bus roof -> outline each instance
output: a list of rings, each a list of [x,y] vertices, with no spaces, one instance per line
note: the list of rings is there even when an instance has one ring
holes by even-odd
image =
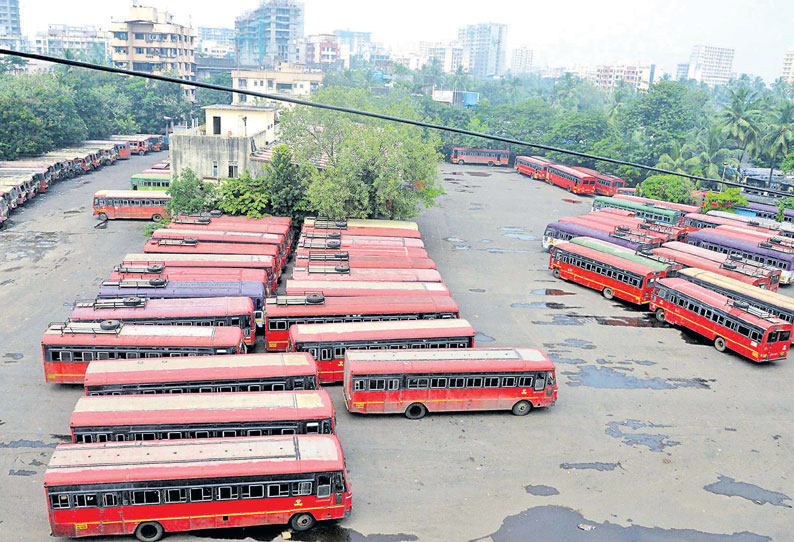
[[[592,175],[578,170],[574,168],[554,163],[556,164],[549,164],[547,170],[555,169],[567,174],[572,175],[579,178],[588,177],[592,177]]]
[[[168,173],[151,173],[141,172],[143,173],[138,173],[131,176],[131,180],[158,180],[158,181],[171,179],[171,174],[167,172]]]
[[[270,377],[308,375],[316,374],[316,363],[310,354],[302,352],[288,353],[250,354],[212,356],[199,356],[168,358],[145,358],[107,361],[97,360],[91,362],[86,371],[84,385],[86,389],[96,386],[153,382],[180,382],[230,380]]]
[[[289,279],[286,283],[286,295],[306,295],[314,293],[319,293],[326,296],[347,297],[366,295],[438,295],[446,296],[450,295],[448,288],[442,283],[408,282],[397,282],[389,281],[381,282],[359,281],[347,281],[341,282],[329,281],[299,280]]]
[[[532,162],[540,163],[545,165],[550,164],[555,164],[555,162],[547,158],[539,156],[527,156],[522,155],[516,156],[516,160],[520,159]]]
[[[266,294],[266,288],[264,283],[256,281],[218,280],[197,280],[166,280],[165,284],[152,284],[150,279],[136,280],[104,281],[99,288],[99,297],[120,297],[138,295],[148,297],[232,297],[239,296],[263,298]]]
[[[625,194],[617,194],[613,197],[617,199],[631,201],[643,204],[650,204],[658,207],[662,207],[674,210],[678,210],[687,213],[696,213],[700,211],[700,207],[695,205],[690,205],[665,201]]]
[[[734,291],[759,300],[792,310],[794,310],[794,299],[788,296],[762,288],[747,284],[729,277],[698,268],[688,268],[680,271],[681,276],[694,278],[713,285]]]
[[[51,324],[42,336],[42,344],[51,345],[89,344],[98,345],[182,346],[237,346],[243,339],[242,329],[238,327],[200,327],[136,325],[121,323],[116,330],[103,331],[98,324],[87,322],[69,322],[65,324]]]
[[[176,262],[184,266],[186,262],[190,262],[195,261],[202,262],[206,267],[208,262],[255,263],[259,263],[273,266],[274,259],[272,256],[264,255],[211,254],[171,254],[131,253],[124,256],[123,263],[133,262],[140,263],[147,262],[153,264],[161,263],[167,265],[167,262]]]
[[[344,219],[339,221],[344,223],[349,227],[353,226],[358,227],[391,228],[399,228],[417,230],[419,229],[416,222],[409,221],[387,220],[363,219]],[[316,220],[320,220],[313,217],[308,217],[304,220],[304,224],[310,227],[314,226]]]
[[[636,253],[618,245],[598,239],[587,237],[575,237],[569,242],[587,247],[606,253],[653,268],[660,271],[666,271],[670,269],[670,265],[661,263]]]
[[[229,254],[277,256],[279,252],[279,248],[276,244],[232,243],[228,243],[205,241],[199,240],[194,243],[190,242],[186,239],[151,239],[145,242],[144,249],[144,253],[162,253]],[[180,241],[185,241],[185,244],[179,244]]]
[[[310,259],[308,255],[300,255],[295,259],[294,270],[305,268],[310,265],[331,265],[342,264],[350,266],[352,268],[372,268],[415,269],[436,269],[435,262],[429,258],[416,258],[399,255],[383,255],[356,253],[351,254],[341,251],[347,257],[343,258],[341,256],[337,259],[334,254],[330,254],[328,259]]]
[[[393,350],[370,351],[366,350],[347,350],[345,357],[346,370],[353,374],[385,374],[423,372],[477,372],[554,370],[554,364],[542,350],[529,348],[471,348],[473,349]]]
[[[252,300],[248,297],[175,298],[163,299],[132,298],[126,296],[114,305],[107,300],[102,300],[91,302],[76,303],[70,318],[74,321],[99,321],[109,319],[122,320],[151,317],[186,317],[197,318],[222,315],[250,314],[254,309]]]
[[[341,447],[335,435],[293,435],[285,436],[126,442],[83,444],[60,444],[54,451],[44,476],[45,487],[84,484],[119,483],[137,481],[195,479],[254,476],[258,475],[338,471],[344,469],[344,461]]]
[[[621,178],[608,174],[601,173],[595,170],[589,168],[578,166],[573,166],[573,169],[577,170],[581,172],[603,180],[614,181],[618,181],[625,182],[625,180]]]
[[[320,324],[298,324],[290,327],[289,334],[290,340],[294,343],[305,342],[334,341],[338,342],[374,339],[387,339],[433,337],[474,337],[475,331],[466,319],[438,319],[436,320],[386,321]]]
[[[306,248],[334,248],[328,244],[337,240],[336,247],[344,250],[348,247],[391,247],[424,248],[424,244],[422,240],[418,238],[394,237],[360,236],[350,235],[343,233],[335,238],[326,237],[312,238],[305,234],[300,237],[299,246]]]
[[[301,232],[308,235],[313,234],[317,236],[324,234],[339,232],[344,235],[355,236],[392,237],[417,238],[421,238],[421,231],[403,228],[361,227],[353,227],[335,228],[331,226],[324,228],[316,228],[312,226],[303,225]]]
[[[291,391],[279,391],[236,393],[185,394],[153,394],[82,396],[78,400],[70,419],[70,427],[164,424],[174,423],[187,424],[333,418],[333,404],[326,390],[295,390]]]
[[[196,231],[205,231],[209,232],[214,231],[267,233],[286,236],[289,234],[290,226],[284,223],[269,223],[265,222],[257,223],[238,222],[220,221],[217,219],[206,217],[182,217],[172,221],[167,227],[170,229],[188,229]]]
[[[217,230],[195,229],[162,228],[154,231],[152,237],[155,238],[173,238],[177,239],[194,238],[200,240],[214,241],[218,240],[230,242],[249,243],[280,244],[284,241],[284,236],[280,234],[260,232],[240,232]]]
[[[651,205],[630,200],[604,196],[597,196],[594,200],[594,205],[600,203],[613,206],[640,211],[647,211],[651,209],[661,214],[671,218],[675,216],[680,215],[682,211],[667,208],[655,205]]]
[[[363,314],[442,313],[459,313],[458,306],[452,298],[447,296],[418,296],[388,296],[324,297],[322,303],[308,304],[279,304],[279,298],[269,298],[266,307],[266,318],[286,317]]]
[[[126,198],[140,198],[163,199],[170,199],[171,196],[163,191],[144,191],[122,190],[99,190],[94,195],[94,197]]]
[[[788,250],[784,251],[779,248],[767,248],[759,246],[759,244],[753,240],[746,240],[732,234],[718,233],[710,233],[715,229],[693,231],[687,234],[687,239],[701,240],[734,249],[755,253],[785,261],[794,261],[794,253]]]
[[[302,280],[341,281],[383,281],[406,282],[443,282],[441,275],[436,269],[418,269],[398,268],[394,269],[386,268],[350,268],[345,272],[335,272],[335,266],[331,266],[327,271],[318,271],[312,272],[309,268],[293,269],[293,279]]]
[[[659,270],[650,266],[632,261],[607,253],[602,252],[598,250],[569,242],[562,242],[554,245],[554,251],[560,249],[593,259],[643,276],[650,274],[657,274]]]

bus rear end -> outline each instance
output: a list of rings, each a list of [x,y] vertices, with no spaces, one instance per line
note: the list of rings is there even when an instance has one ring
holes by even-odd
[[[763,345],[762,343],[759,354],[759,361],[770,361],[778,359],[785,359],[790,348],[792,329],[792,324],[782,324],[778,326],[775,326],[765,334]]]

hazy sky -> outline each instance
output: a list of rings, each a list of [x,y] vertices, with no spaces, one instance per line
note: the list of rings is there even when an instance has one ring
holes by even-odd
[[[500,0],[480,1],[464,0],[306,0],[305,30],[307,34],[326,32],[339,28],[372,32],[374,40],[392,44],[410,41],[447,41],[456,37],[458,27],[470,23],[494,21],[508,24],[508,49],[527,43],[535,52],[534,66],[551,66],[645,61],[657,64],[657,71],[675,73],[675,64],[686,62],[693,44],[735,47],[734,72],[761,75],[769,83],[779,76],[785,51],[794,45],[794,2],[787,0],[560,0],[539,2]],[[131,0],[20,0],[23,32],[30,35],[43,30],[51,23],[108,26],[111,17],[124,17]],[[235,16],[258,5],[259,0],[226,0],[222,2],[204,2],[200,0],[142,0],[142,4],[164,8],[174,13],[178,21],[196,26],[233,26]]]

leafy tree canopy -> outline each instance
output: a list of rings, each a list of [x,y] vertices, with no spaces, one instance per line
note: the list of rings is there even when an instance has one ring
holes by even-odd
[[[215,186],[211,183],[202,181],[189,167],[180,172],[178,176],[171,181],[168,192],[171,197],[167,209],[170,215],[197,213],[213,209],[218,201],[218,195]]]
[[[695,188],[694,184],[689,180],[684,178],[672,175],[652,175],[643,181],[640,186],[641,194],[645,197],[662,201],[677,203],[689,204],[693,203],[692,192]]]

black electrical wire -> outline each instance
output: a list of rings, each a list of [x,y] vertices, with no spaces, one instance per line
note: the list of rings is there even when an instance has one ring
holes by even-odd
[[[0,54],[9,55],[109,73],[132,76],[177,84],[183,86],[238,93],[239,94],[340,112],[406,124],[414,126],[481,138],[498,142],[528,147],[604,162],[636,168],[652,172],[687,178],[696,181],[702,181],[710,183],[718,183],[731,187],[745,188],[747,185],[730,181],[708,178],[596,155],[531,142],[421,121],[317,102],[286,96],[252,91],[245,89],[236,89],[198,81],[188,81],[174,77],[100,65],[74,60],[33,53],[16,51],[0,47]],[[790,193],[759,187],[757,188],[769,194],[790,197]]]

